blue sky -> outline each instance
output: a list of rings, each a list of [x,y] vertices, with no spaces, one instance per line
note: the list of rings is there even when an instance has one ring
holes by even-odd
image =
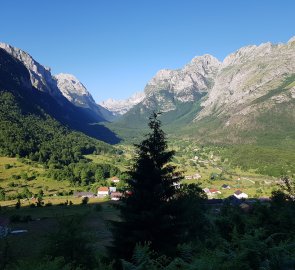
[[[5,42],[29,52],[37,61],[44,65],[52,68],[52,73],[56,74],[61,72],[74,74],[87,88],[98,102],[110,98],[120,99],[129,97],[134,92],[142,91],[145,85],[155,74],[159,69],[168,68],[174,69],[181,67],[190,61],[194,56],[209,53],[221,60],[228,54],[245,45],[254,44],[270,41],[274,43],[285,42],[291,37],[295,35],[295,1],[291,0],[210,0],[203,1],[193,0],[116,0],[25,0],[1,1],[1,16],[0,41]]]

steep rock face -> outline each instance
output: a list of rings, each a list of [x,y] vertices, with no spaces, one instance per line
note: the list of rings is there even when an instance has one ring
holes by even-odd
[[[50,69],[45,67],[34,60],[32,56],[25,52],[19,49],[4,43],[0,43],[0,48],[4,49],[8,53],[23,63],[29,72],[32,86],[42,92],[50,94],[60,105],[67,106],[64,98],[76,106],[88,110],[87,114],[98,121],[108,120],[113,118],[112,113],[107,110],[96,104],[93,98],[82,83],[77,80],[73,75],[69,74],[59,74],[55,76],[52,75]]]
[[[27,53],[19,49],[4,43],[0,43],[0,48],[4,49],[8,53],[23,63],[30,73],[30,77],[32,85],[37,89],[43,92],[49,93],[52,96],[58,99],[62,95],[57,86],[55,79],[52,77],[50,69],[45,67],[41,65],[36,61]]]
[[[100,105],[108,110],[113,113],[114,116],[119,116],[124,114],[130,110],[132,108],[139,103],[144,99],[145,95],[143,92],[139,92],[137,93],[136,93],[129,98],[125,100],[119,100],[109,99],[100,103]]]
[[[145,107],[152,109],[156,106],[160,111],[167,112],[176,109],[176,103],[179,102],[183,103],[196,101],[198,99],[208,92],[212,87],[214,83],[214,79],[220,67],[220,63],[217,59],[210,55],[206,55],[202,56],[196,57],[182,69],[176,70],[161,70],[149,81],[144,90],[146,97],[142,103]]]
[[[210,55],[205,55],[196,57],[188,64],[181,69],[175,70],[160,70],[147,84],[144,90],[144,97],[141,102],[134,106],[115,123],[119,128],[142,128],[145,124],[151,112],[154,111],[162,112],[163,124],[169,124],[176,121],[186,123],[193,120],[198,109],[198,103],[202,97],[206,95],[214,85],[214,80],[221,64],[217,59]]]
[[[65,98],[75,105],[75,106],[83,108],[88,109],[96,115],[102,120],[106,119],[110,121],[114,118],[113,113],[109,111],[96,103],[92,96],[85,87],[74,75],[62,73],[54,76],[57,81],[57,85],[59,89]]]
[[[33,59],[30,55],[23,51],[1,42],[0,51],[0,67],[1,71],[0,82],[0,91],[12,93],[16,97],[21,97],[20,105],[26,107],[31,104],[29,107],[41,109],[44,112],[58,121],[62,124],[75,130],[81,131],[90,136],[111,143],[119,142],[119,138],[107,128],[97,123],[106,120],[100,114],[90,108],[77,106],[64,97],[57,85],[57,80],[51,74],[50,70],[45,68]],[[96,111],[98,106],[94,102]]]
[[[221,66],[212,89],[202,104],[203,108],[196,118],[196,122],[208,116],[214,116],[222,119],[226,119],[226,126],[233,124],[240,124],[245,121],[253,121],[247,116],[257,114],[262,110],[269,110],[277,104],[290,101],[295,102],[292,92],[293,87],[288,87],[288,80],[292,83],[292,77],[295,73],[295,43],[293,38],[286,44],[282,44],[274,45],[270,43],[262,44],[258,46],[249,46],[242,48],[226,57]],[[252,123],[243,123],[247,125]]]
[[[57,85],[60,90],[62,93],[69,101],[77,106],[81,107],[90,108],[95,102],[93,98],[82,83],[74,76],[70,74],[66,74],[62,73],[54,76],[57,81]]]

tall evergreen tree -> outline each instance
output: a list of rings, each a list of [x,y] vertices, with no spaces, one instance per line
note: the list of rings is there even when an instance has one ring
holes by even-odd
[[[114,240],[114,253],[117,258],[130,258],[133,250],[136,244],[149,242],[154,250],[166,253],[174,249],[177,242],[177,233],[176,218],[177,210],[173,206],[176,198],[177,190],[174,184],[179,182],[182,178],[181,174],[175,171],[176,168],[169,163],[175,152],[167,149],[168,148],[165,134],[161,128],[161,122],[159,121],[157,113],[153,113],[149,119],[149,127],[151,131],[141,143],[135,145],[136,149],[136,155],[132,169],[129,173],[130,179],[128,180],[129,188],[124,197],[122,203],[119,207],[121,211],[121,222],[114,222],[113,230]]]

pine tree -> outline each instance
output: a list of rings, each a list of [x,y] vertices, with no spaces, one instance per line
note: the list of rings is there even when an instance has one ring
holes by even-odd
[[[165,134],[161,128],[161,122],[159,121],[157,113],[153,113],[149,119],[149,127],[151,131],[141,143],[135,145],[136,149],[136,155],[133,166],[129,173],[131,179],[127,180],[129,188],[124,197],[122,203],[119,207],[121,211],[121,222],[113,222],[114,247],[113,251],[116,258],[131,258],[133,250],[136,244],[150,243],[153,249],[160,252],[167,253],[174,248],[177,242],[176,213],[173,204],[176,198],[177,189],[174,184],[179,182],[182,178],[181,174],[175,171],[176,168],[169,163],[174,155],[174,151],[168,150],[167,142]]]

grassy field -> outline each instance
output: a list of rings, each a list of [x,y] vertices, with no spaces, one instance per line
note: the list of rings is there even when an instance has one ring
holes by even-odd
[[[4,189],[7,195],[15,194],[22,191],[26,186],[34,195],[41,189],[48,195],[53,195],[59,192],[69,191],[70,187],[70,183],[66,180],[61,182],[61,181],[52,180],[52,179],[45,176],[46,171],[42,165],[25,160],[20,161],[16,158],[0,157],[0,187]]]
[[[118,219],[118,215],[117,211],[113,206],[113,202],[99,202],[92,200],[90,204],[84,205],[59,206],[57,205],[49,207],[37,207],[33,208],[27,207],[21,207],[20,209],[16,209],[13,207],[2,207],[1,216],[7,217],[13,220],[13,217],[18,216],[22,217],[29,216],[33,219],[27,222],[10,222],[10,230],[27,230],[26,233],[15,235],[9,235],[6,239],[11,256],[16,259],[35,258],[39,258],[46,248],[51,234],[57,230],[59,225],[59,220],[71,216],[78,215],[83,219],[81,231],[91,239],[91,242],[98,254],[102,255],[106,255],[106,247],[111,245],[112,236],[108,228],[108,221]],[[0,245],[4,243],[2,238]]]

